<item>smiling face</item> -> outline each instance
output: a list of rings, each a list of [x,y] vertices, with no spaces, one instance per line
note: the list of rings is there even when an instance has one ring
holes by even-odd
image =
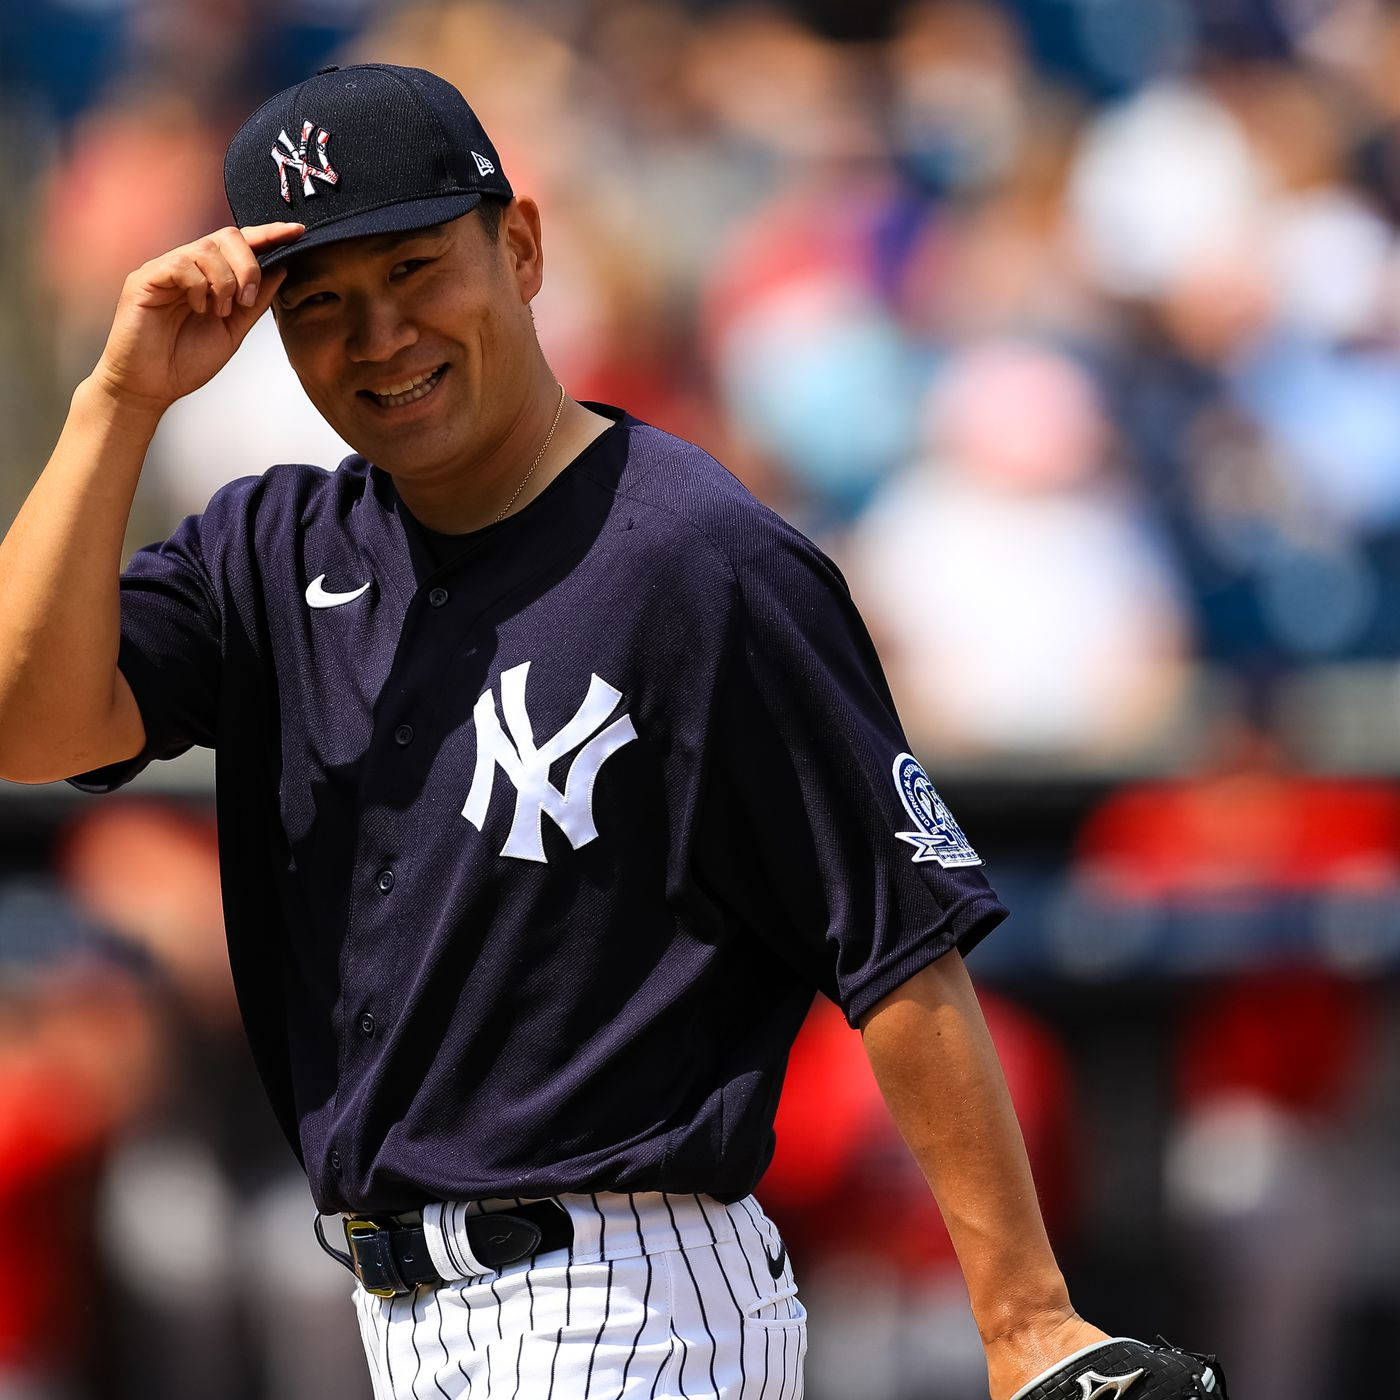
[[[528,306],[542,283],[538,212],[532,200],[511,201],[494,242],[476,213],[412,233],[356,238],[290,258],[287,277],[274,299],[274,312],[288,357],[312,403],[348,444],[395,477],[428,482],[467,472],[498,450],[522,415],[541,357]]]

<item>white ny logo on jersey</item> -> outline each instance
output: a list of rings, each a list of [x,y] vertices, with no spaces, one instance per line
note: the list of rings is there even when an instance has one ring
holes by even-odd
[[[621,699],[621,693],[592,673],[588,693],[576,713],[553,737],[537,748],[524,698],[529,661],[501,673],[502,707],[509,736],[502,729],[492,691],[482,693],[473,710],[478,747],[474,777],[461,814],[481,832],[490,805],[496,768],[500,767],[516,788],[516,806],[509,835],[500,855],[545,863],[541,818],[547,813],[577,850],[598,836],[592,812],[592,790],[602,762],[637,736],[630,718],[625,712],[596,734]],[[562,793],[549,781],[550,766],[583,743],[570,766]]]

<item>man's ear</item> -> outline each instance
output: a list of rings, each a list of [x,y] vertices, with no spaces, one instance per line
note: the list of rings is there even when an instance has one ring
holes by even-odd
[[[523,302],[528,303],[538,294],[543,282],[543,260],[541,223],[538,205],[528,195],[512,198],[503,213],[500,237],[511,274]]]

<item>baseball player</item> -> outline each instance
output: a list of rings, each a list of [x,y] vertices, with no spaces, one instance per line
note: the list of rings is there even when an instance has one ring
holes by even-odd
[[[974,851],[907,747],[870,641],[834,566],[702,451],[612,406],[572,401],[541,355],[529,309],[544,277],[540,210],[510,187],[496,149],[456,89],[420,69],[363,65],[323,71],[259,107],[230,143],[224,177],[236,224],[148,262],[127,279],[101,361],[79,388],[55,452],[0,548],[0,775],[106,792],[195,743],[215,748],[223,892],[233,976],[258,1067],[320,1211],[317,1234],[349,1270],[376,1399],[798,1400],[806,1323],[784,1242],[751,1193],[773,1151],[772,1123],[789,1045],[818,990],[859,1027],[880,1085],[947,1218],[985,1345],[993,1400],[1219,1394],[1215,1369],[1103,1333],[1076,1316],[1046,1240],[1015,1119],[961,957],[1005,916]],[[142,459],[163,410],[216,373],[269,306],[306,394],[356,452],[333,471],[285,463],[233,482],[119,573],[121,542]]]

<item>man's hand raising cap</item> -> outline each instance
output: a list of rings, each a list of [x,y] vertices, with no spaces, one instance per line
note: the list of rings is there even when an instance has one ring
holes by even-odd
[[[283,221],[237,228],[226,227],[151,260],[126,277],[106,346],[92,376],[104,391],[127,406],[158,416],[173,402],[203,385],[231,358],[255,321],[265,312],[286,272],[279,268],[264,270],[258,255],[293,242],[305,232],[303,224]]]

